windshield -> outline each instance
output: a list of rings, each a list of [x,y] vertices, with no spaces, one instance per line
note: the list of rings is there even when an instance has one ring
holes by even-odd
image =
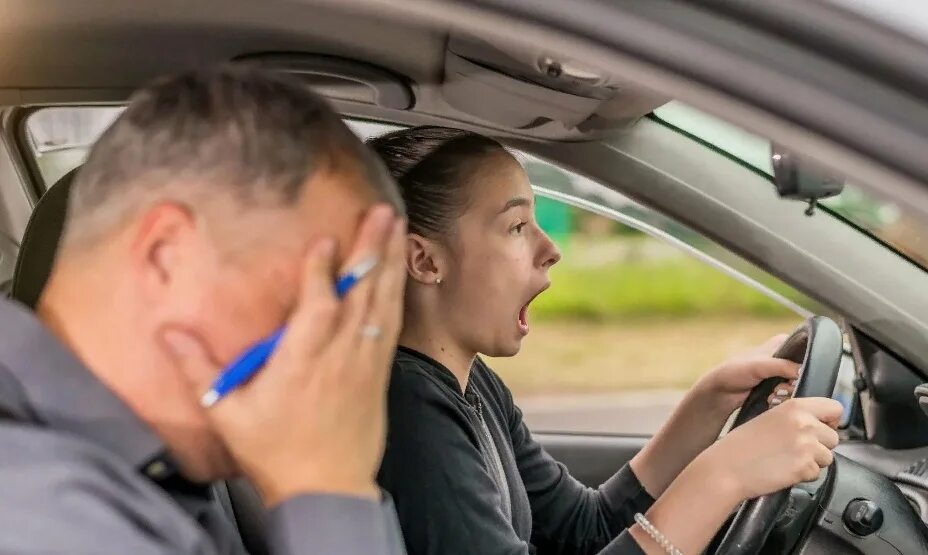
[[[928,222],[922,221],[897,204],[878,199],[860,187],[848,183],[840,195],[820,201],[825,211],[866,232],[922,267],[928,266]],[[772,178],[771,144],[769,140],[750,133],[681,103],[672,102],[654,111],[654,118],[687,134],[762,174]]]
[[[918,0],[828,0],[829,2],[847,10],[851,11],[924,42],[928,42],[928,17],[921,8],[924,4]]]

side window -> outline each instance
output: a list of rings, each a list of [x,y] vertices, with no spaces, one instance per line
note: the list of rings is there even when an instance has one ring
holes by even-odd
[[[809,312],[818,310],[814,303],[786,285],[727,252],[700,235],[600,185],[535,158],[522,157],[538,194],[536,215],[541,225],[560,246],[564,257],[551,271],[552,287],[534,302],[530,312],[532,330],[518,356],[489,361],[510,387],[533,431],[587,433],[653,434],[686,392],[703,374],[733,354],[757,344],[778,333],[791,331]]]
[[[52,107],[40,109],[30,114],[25,121],[25,134],[32,152],[34,163],[42,182],[42,191],[53,185],[64,175],[84,162],[91,146],[103,132],[116,118],[123,109],[122,107],[82,106],[78,107]]]
[[[92,145],[112,122],[117,118],[124,108],[120,106],[69,106],[41,108],[28,115],[25,121],[25,135],[29,152],[41,181],[40,186],[43,191],[51,186],[66,173],[83,163]],[[346,124],[363,139],[374,135],[378,135],[399,128],[392,125],[352,120],[346,120]]]

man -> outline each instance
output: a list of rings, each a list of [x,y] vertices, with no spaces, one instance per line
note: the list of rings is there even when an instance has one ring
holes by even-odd
[[[136,94],[123,114],[101,137],[73,184],[64,234],[50,279],[34,314],[11,302],[0,302],[0,498],[0,553],[243,553],[241,540],[203,484],[242,475],[252,480],[268,509],[268,542],[271,553],[391,554],[403,552],[389,500],[383,500],[374,479],[383,449],[386,379],[400,321],[405,224],[395,213],[400,205],[395,186],[380,166],[323,101],[296,82],[252,69],[226,68],[163,79]],[[207,410],[198,402],[225,364],[285,323],[288,328],[275,355],[254,379]],[[377,268],[340,302],[332,292],[335,273],[373,255]]]

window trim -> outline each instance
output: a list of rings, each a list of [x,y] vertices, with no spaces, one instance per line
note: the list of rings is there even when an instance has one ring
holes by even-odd
[[[6,112],[2,130],[17,168],[23,177],[21,184],[33,206],[37,203],[39,198],[44,194],[44,180],[38,167],[31,144],[26,127],[26,121],[31,113],[43,107],[41,106],[19,106],[11,108]]]

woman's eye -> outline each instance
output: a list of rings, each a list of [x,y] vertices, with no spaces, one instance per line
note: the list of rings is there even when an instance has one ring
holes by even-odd
[[[527,224],[523,222],[518,224],[514,226],[510,229],[510,233],[515,235],[520,234],[522,233],[523,229]]]

